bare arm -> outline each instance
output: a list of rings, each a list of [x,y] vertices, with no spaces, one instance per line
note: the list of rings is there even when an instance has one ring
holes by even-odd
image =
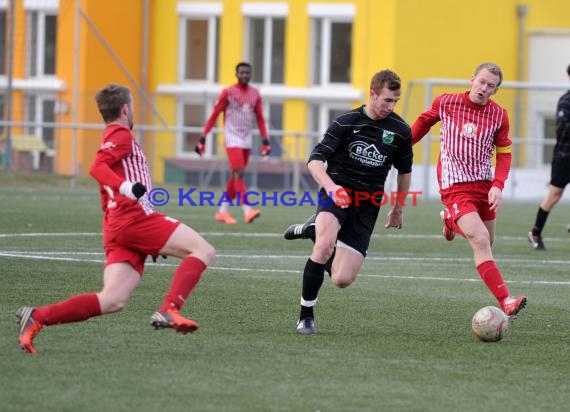
[[[399,229],[403,228],[403,208],[405,205],[405,201],[408,194],[411,183],[411,173],[407,173],[403,174],[399,173],[397,179],[397,192],[390,196],[393,208],[387,213],[388,222],[385,224],[385,228],[393,227]]]

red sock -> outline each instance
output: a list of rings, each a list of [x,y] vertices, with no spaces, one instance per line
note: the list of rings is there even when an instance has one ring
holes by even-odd
[[[226,187],[226,192],[228,195],[230,199],[235,199],[236,195],[235,181],[233,178],[229,180]]]
[[[243,178],[238,178],[234,180],[234,185],[237,193],[239,193],[241,204],[243,205],[245,204],[244,200],[247,189],[244,181]]]
[[[477,266],[477,269],[484,283],[499,302],[499,303],[509,296],[509,292],[501,274],[494,261],[490,260],[482,263]]]
[[[85,320],[92,317],[101,315],[101,309],[98,297],[95,293],[88,293],[74,296],[66,300],[50,305],[40,307],[35,309],[33,313],[33,319],[44,325],[51,325],[55,324],[77,322]]]
[[[180,309],[191,292],[200,280],[201,275],[206,268],[206,265],[198,258],[191,256],[184,259],[176,270],[173,276],[170,287],[159,309],[160,313],[168,309],[173,308]]]

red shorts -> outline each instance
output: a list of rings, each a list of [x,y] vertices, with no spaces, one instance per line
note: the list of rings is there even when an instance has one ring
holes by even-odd
[[[488,221],[496,219],[496,213],[490,210],[490,205],[488,199],[488,193],[492,186],[492,181],[479,181],[473,182],[456,183],[451,187],[440,191],[442,201],[451,215],[451,220],[456,222],[459,217],[472,212],[477,212],[483,221]]]
[[[249,158],[250,157],[251,149],[248,149],[236,147],[227,147],[226,150],[228,159],[230,164],[230,168],[233,170],[238,169],[244,169],[247,167]]]
[[[104,230],[104,246],[106,254],[106,258],[105,267],[113,263],[126,262],[130,263],[137,272],[142,276],[144,269],[144,265],[147,255],[157,257],[160,251],[164,246],[174,231],[181,223],[177,220],[156,212],[139,218],[134,222],[118,231]]]

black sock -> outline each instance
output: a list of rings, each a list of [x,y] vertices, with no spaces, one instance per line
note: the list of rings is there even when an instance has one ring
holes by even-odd
[[[316,227],[315,225],[311,225],[306,229],[306,233],[308,237],[309,238],[314,242],[315,242],[316,236]]]
[[[538,210],[536,217],[535,223],[532,229],[532,234],[535,236],[541,236],[542,231],[544,227],[549,214],[550,213],[546,211],[539,207]]]
[[[323,283],[324,277],[324,264],[317,263],[308,258],[303,274],[302,295],[302,299],[305,301],[315,301],[317,298],[319,290]],[[300,320],[309,317],[314,319],[314,314],[313,310],[314,304],[311,306],[305,306],[301,305],[300,316]]]

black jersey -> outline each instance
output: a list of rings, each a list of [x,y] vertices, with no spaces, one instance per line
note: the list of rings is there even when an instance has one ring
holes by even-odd
[[[557,107],[556,120],[556,144],[554,150],[557,152],[570,153],[570,91],[569,91],[559,98]]]
[[[363,105],[336,118],[328,128],[322,140],[313,150],[308,161],[319,160],[327,162],[327,173],[335,183],[345,188],[355,191],[363,191],[371,193],[384,190],[384,183],[392,165],[401,173],[411,173],[413,160],[411,128],[399,115],[392,113],[384,119],[372,120],[365,113]]]

